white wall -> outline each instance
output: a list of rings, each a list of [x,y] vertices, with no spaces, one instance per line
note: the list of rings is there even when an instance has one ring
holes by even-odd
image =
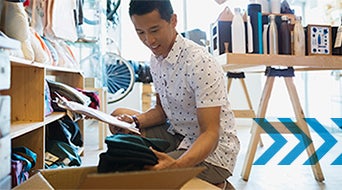
[[[341,94],[341,82],[335,79],[330,75],[330,71],[314,71],[306,74],[303,72],[296,72],[295,83],[305,115],[308,117],[318,117],[328,119],[331,117],[342,117]],[[186,15],[187,20],[183,20],[185,16],[182,13],[184,2],[180,0],[173,0],[174,8],[178,16],[179,23],[177,29],[182,32],[184,28],[190,30],[194,28],[199,28],[207,32],[207,37],[209,40],[209,29],[210,23],[214,22],[220,12],[228,5],[232,11],[237,6],[245,10],[248,0],[238,1],[229,0],[222,5],[216,4],[214,0],[199,1],[197,0],[187,0],[187,6],[189,10]],[[121,39],[121,45],[123,58],[141,61],[149,60],[150,55],[150,51],[142,44],[138,38],[128,15],[128,5],[129,1],[122,1],[121,10],[121,19],[122,26]],[[290,117],[294,116],[292,107],[287,93],[285,84],[281,78],[277,78],[275,82],[267,113],[271,117]],[[325,16],[323,16],[323,12],[325,4],[339,1],[331,0],[324,1],[314,0],[312,1],[306,1],[308,6],[304,9],[305,13],[304,15],[306,23],[326,24]],[[260,98],[266,77],[262,73],[256,74],[250,74],[246,73],[246,79],[247,87],[249,91],[253,106],[256,112],[259,105]],[[236,80],[233,84],[231,91],[230,99],[233,107],[238,108],[245,108],[247,105],[243,96],[240,84]],[[298,5],[294,7],[300,16],[302,12]],[[132,102],[127,100],[127,105]],[[133,99],[137,100],[138,96]],[[187,26],[183,26],[186,22]],[[134,96],[131,92],[130,96]]]
[[[142,101],[141,103],[142,95],[142,83],[135,83],[133,88],[132,90],[126,97],[119,101],[114,103],[108,104],[107,109],[107,113],[112,113],[116,108],[123,107],[139,110],[143,109],[142,108]]]

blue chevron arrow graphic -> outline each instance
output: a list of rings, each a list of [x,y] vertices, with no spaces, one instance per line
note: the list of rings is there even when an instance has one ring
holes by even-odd
[[[342,118],[331,118],[332,121],[341,129],[342,129]]]
[[[274,143],[255,161],[253,165],[265,165],[288,141],[264,118],[253,118],[256,123],[261,127],[262,127],[265,132],[270,135],[270,136],[274,141]]]
[[[342,129],[342,118],[331,118],[332,121],[341,129]],[[332,163],[331,165],[342,165],[342,154],[340,154]]]
[[[312,142],[312,141],[290,118],[278,118],[279,121],[283,123],[282,124],[299,140],[299,143],[279,162],[279,165],[290,165],[302,152],[306,150],[306,149]]]
[[[342,154],[341,154],[330,164],[333,165],[342,165]]]
[[[304,165],[314,165],[338,142],[315,118],[305,118],[305,121],[310,125],[312,129],[316,131],[316,132],[324,141],[324,143],[318,148],[314,154],[310,156],[310,157],[306,162],[305,160]]]

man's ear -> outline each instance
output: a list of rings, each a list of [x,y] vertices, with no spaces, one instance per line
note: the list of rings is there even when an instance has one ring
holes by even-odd
[[[177,23],[177,15],[176,14],[172,14],[170,21],[170,24],[174,27],[176,27]]]

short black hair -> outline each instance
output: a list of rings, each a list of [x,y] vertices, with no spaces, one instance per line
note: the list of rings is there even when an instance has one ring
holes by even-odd
[[[166,22],[170,22],[171,17],[174,12],[173,13],[173,9],[170,0],[131,0],[129,9],[129,13],[130,17],[135,14],[138,15],[143,15],[151,12],[155,10],[157,10],[159,13],[162,19],[168,21]]]

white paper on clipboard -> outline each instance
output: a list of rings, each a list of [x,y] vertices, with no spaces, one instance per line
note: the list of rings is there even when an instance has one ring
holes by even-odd
[[[130,124],[131,123],[124,122],[119,120],[115,117],[111,115],[95,109],[81,104],[77,102],[71,101],[68,100],[57,93],[56,94],[57,96],[55,100],[58,106],[64,109],[75,112],[106,123],[110,125],[115,125],[115,126],[123,128],[140,135],[139,129],[136,128],[134,123]]]

